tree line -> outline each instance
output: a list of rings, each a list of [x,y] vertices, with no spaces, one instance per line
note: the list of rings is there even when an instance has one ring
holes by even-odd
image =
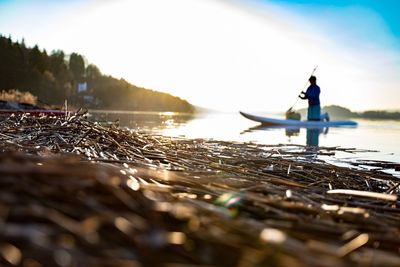
[[[187,101],[168,94],[135,86],[122,79],[116,79],[111,76],[102,74],[98,67],[93,64],[86,64],[83,56],[77,53],[66,55],[61,49],[49,53],[45,50],[41,50],[37,44],[33,47],[27,47],[24,42],[14,42],[11,37],[0,36],[0,90],[7,90],[16,89],[23,92],[28,92],[34,95],[43,103],[54,105],[61,105],[66,100],[72,105],[77,107],[84,106],[88,108],[125,110],[164,111],[194,112],[194,107]]]
[[[335,105],[331,105],[329,106],[324,106],[322,110],[330,115],[331,118],[336,119],[358,118],[369,119],[378,119],[383,120],[381,119],[396,120],[400,120],[400,112],[393,112],[376,110],[372,110],[361,112],[354,112],[347,108]],[[297,111],[303,116],[301,117],[306,117],[307,113],[307,109],[301,109]]]

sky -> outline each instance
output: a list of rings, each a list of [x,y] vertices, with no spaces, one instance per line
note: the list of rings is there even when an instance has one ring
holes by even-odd
[[[316,66],[317,83],[321,86],[321,105],[342,105],[354,111],[378,109],[400,109],[400,17],[396,13],[400,8],[400,0],[338,0],[334,1],[320,0],[118,0],[0,0],[0,35],[11,35],[14,40],[24,40],[29,47],[37,44],[48,52],[59,49],[67,53],[77,52],[85,56],[88,61],[98,66],[103,73],[127,80],[134,85],[173,94],[199,106],[225,111],[284,111],[293,105],[297,108],[307,107],[307,103],[297,99],[299,92],[305,88],[309,76]]]

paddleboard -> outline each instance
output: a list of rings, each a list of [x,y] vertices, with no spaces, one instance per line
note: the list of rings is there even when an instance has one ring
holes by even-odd
[[[240,111],[239,111],[241,115],[250,120],[258,122],[266,126],[285,126],[308,127],[329,127],[352,126],[356,126],[357,124],[356,122],[352,121],[306,121],[286,119],[279,119],[261,116],[251,114]]]

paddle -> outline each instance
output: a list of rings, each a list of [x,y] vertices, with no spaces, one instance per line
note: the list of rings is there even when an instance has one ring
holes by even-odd
[[[318,65],[316,65],[311,74],[308,78],[306,83],[301,91],[302,92],[304,91],[307,86],[309,81],[308,82],[309,77],[313,76],[313,75],[318,67]],[[286,111],[286,113],[290,113],[294,107],[297,103],[299,99],[299,95],[296,99],[296,100],[292,106]]]

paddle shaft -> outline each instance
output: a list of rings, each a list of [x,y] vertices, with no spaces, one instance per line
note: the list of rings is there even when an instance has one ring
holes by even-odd
[[[294,103],[287,111],[288,112],[292,110],[297,103],[299,99],[299,97],[297,97],[295,102]],[[316,65],[311,74],[309,77],[313,76],[313,75],[318,67],[318,65]],[[307,81],[303,88],[301,92],[303,92],[307,86],[309,81],[307,78]]]

